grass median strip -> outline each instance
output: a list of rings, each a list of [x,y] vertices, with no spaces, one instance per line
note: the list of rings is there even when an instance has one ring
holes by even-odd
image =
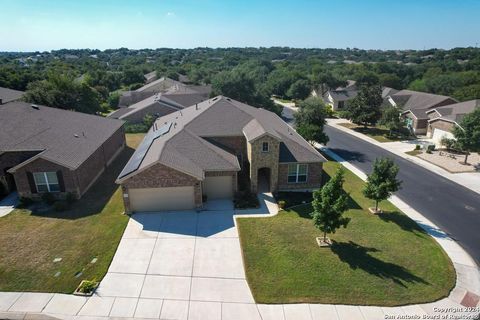
[[[325,303],[391,306],[434,301],[448,295],[455,283],[455,272],[452,264],[447,255],[435,241],[413,221],[387,201],[380,203],[385,213],[378,215],[371,215],[367,209],[373,204],[362,195],[363,181],[347,170],[344,187],[350,194],[348,216],[353,218],[347,228],[329,236],[334,242],[331,248],[320,248],[316,245],[315,238],[321,232],[314,227],[309,215],[312,209],[310,203],[280,212],[277,216],[269,218],[238,218],[238,224],[248,282],[257,303]],[[327,179],[341,165],[331,161],[324,166]]]

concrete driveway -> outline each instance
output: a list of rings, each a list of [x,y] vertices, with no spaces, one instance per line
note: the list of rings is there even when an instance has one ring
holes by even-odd
[[[209,204],[207,211],[199,212],[190,211],[157,213],[143,213],[132,215],[107,274],[98,288],[95,299],[90,299],[80,311],[78,315],[101,316],[115,316],[172,319],[220,319],[222,308],[227,303],[243,304],[256,313],[256,307],[246,280],[237,229],[234,224],[234,211],[231,201],[216,201]],[[109,309],[109,314],[104,313]]]

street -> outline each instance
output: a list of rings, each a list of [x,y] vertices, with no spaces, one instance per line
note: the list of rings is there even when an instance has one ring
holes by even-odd
[[[470,254],[477,264],[480,262],[480,195],[460,185],[455,183],[394,154],[351,135],[329,126],[325,126],[325,131],[330,139],[327,147],[350,163],[366,173],[370,172],[375,158],[384,157],[391,157],[400,168],[398,178],[403,181],[402,189],[395,194],[447,233],[454,239]]]

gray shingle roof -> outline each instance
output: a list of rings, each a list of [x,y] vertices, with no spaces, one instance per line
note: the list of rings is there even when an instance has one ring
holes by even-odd
[[[0,104],[2,103],[5,104],[5,103],[21,99],[23,97],[24,93],[23,91],[20,91],[2,87],[0,87],[0,100],[2,101]]]
[[[31,104],[23,102],[12,102],[0,106],[0,151],[14,151],[37,150],[42,152],[41,157],[72,169],[76,169],[114,133],[123,125],[123,121],[75,112],[42,106],[38,106],[38,110],[33,108]]]
[[[409,90],[402,90],[390,96],[399,107],[406,111],[406,110],[421,109],[429,109],[445,103],[455,103],[456,101],[452,98],[447,96],[439,95],[428,93]]]
[[[281,156],[280,162],[326,162],[325,158],[277,115],[263,109],[255,108],[226,97],[220,96],[159,118],[156,122],[158,128],[169,122],[174,124],[167,133],[156,139],[147,147],[138,149],[146,150],[145,154],[139,155],[143,159],[137,171],[137,173],[157,163],[161,163],[199,178],[203,179],[204,171],[219,170],[240,170],[236,156],[208,141],[208,137],[246,136],[249,140],[264,134],[272,135],[282,141],[283,149],[288,150],[289,157],[287,161]],[[118,179],[123,179],[135,173],[123,172]]]
[[[459,123],[463,118],[467,114],[471,113],[476,109],[480,108],[480,99],[472,100],[458,103],[436,108],[429,111],[429,113],[436,111],[440,116],[436,118],[429,120],[434,121],[440,119],[449,121],[453,121]]]

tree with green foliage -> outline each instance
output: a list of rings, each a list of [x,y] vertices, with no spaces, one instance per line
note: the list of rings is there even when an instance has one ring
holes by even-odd
[[[322,144],[326,144],[329,140],[328,136],[324,132],[324,125],[326,124],[327,108],[323,100],[317,97],[311,97],[299,103],[299,111],[294,114],[297,131],[304,139]]]
[[[311,86],[309,82],[309,81],[301,79],[302,80],[298,80],[291,85],[287,92],[287,96],[291,99],[299,100],[303,100],[307,98],[310,94],[311,92]]]
[[[313,210],[311,214],[314,224],[319,230],[323,232],[323,242],[327,244],[327,233],[335,233],[337,229],[343,226],[345,229],[351,218],[344,217],[343,214],[348,208],[348,196],[343,189],[344,177],[344,172],[343,168],[339,168],[331,179],[320,189],[316,190],[313,194],[313,200],[312,204]]]
[[[383,101],[381,93],[383,92],[380,86],[362,86],[357,96],[351,100],[347,103],[346,112],[348,117],[353,123],[358,124],[364,125],[366,127],[368,125],[375,125],[381,117],[381,112],[380,107]]]
[[[403,122],[400,117],[400,112],[397,108],[392,106],[393,107],[387,107],[382,110],[382,115],[378,123],[386,127],[389,131],[389,136],[393,136],[393,132],[398,132],[402,129],[403,125]]]
[[[455,138],[457,142],[456,144],[465,154],[464,164],[467,164],[468,155],[473,151],[477,151],[480,150],[480,108],[476,108],[472,113],[465,115],[460,124],[460,126],[455,126],[453,132]]]
[[[392,159],[386,158],[379,159],[377,158],[374,163],[372,173],[367,176],[367,182],[363,190],[363,194],[368,198],[375,201],[375,212],[378,212],[378,204],[380,201],[388,199],[392,194],[400,189],[401,185],[401,181],[397,180],[396,177],[399,171],[399,167],[394,163]]]

